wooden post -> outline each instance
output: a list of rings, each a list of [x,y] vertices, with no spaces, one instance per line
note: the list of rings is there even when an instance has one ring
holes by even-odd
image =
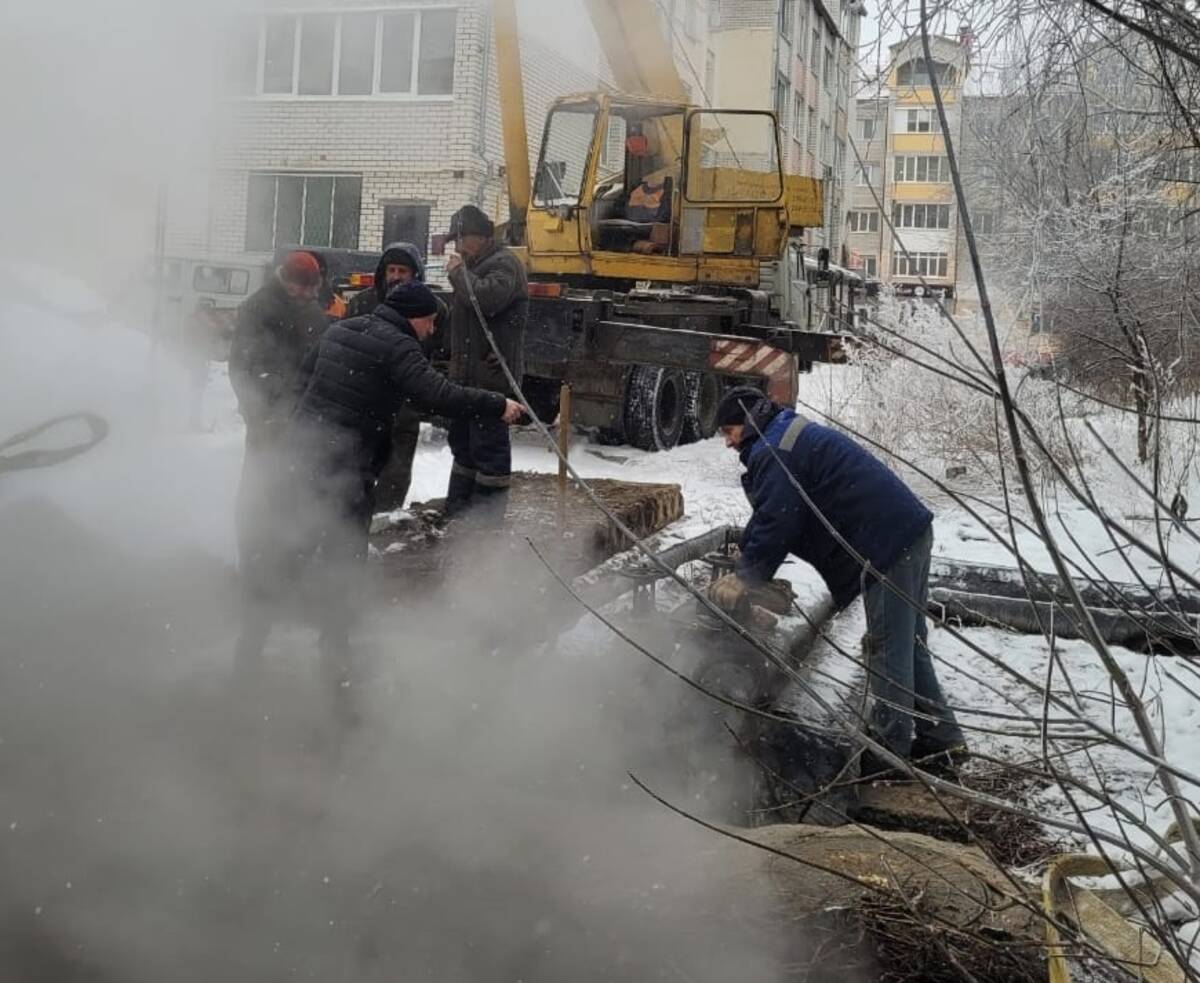
[[[560,392],[558,423],[558,445],[560,456],[558,467],[558,488],[561,501],[565,496],[568,480],[568,473],[566,465],[566,459],[569,455],[571,428],[571,384],[563,382]]]
[[[569,486],[566,460],[569,455],[571,428],[571,386],[564,381],[560,390],[558,425],[558,447],[560,454],[558,465],[558,498],[557,519],[560,532],[565,530],[567,522],[567,491]]]

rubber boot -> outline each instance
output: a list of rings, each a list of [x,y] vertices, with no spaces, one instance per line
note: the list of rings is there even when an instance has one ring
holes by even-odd
[[[471,504],[477,488],[474,474],[458,469],[456,465],[452,468],[448,484],[444,509],[446,517],[452,517],[460,514],[468,508]]]
[[[503,529],[507,505],[509,488],[505,487],[493,487],[476,483],[474,492],[475,503],[472,509],[473,524],[481,531],[495,531]]]

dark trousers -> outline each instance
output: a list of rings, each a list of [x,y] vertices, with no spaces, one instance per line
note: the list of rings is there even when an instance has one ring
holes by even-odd
[[[446,498],[446,514],[452,515],[460,514],[469,508],[491,524],[500,524],[503,519],[511,477],[511,444],[508,426],[500,420],[459,420],[452,423],[448,433],[448,442],[454,458]]]
[[[413,463],[420,437],[420,418],[418,412],[403,408],[397,415],[392,431],[392,445],[390,454],[377,482],[375,494],[377,508],[381,511],[389,511],[403,507],[411,484]]]
[[[926,616],[879,582],[875,582],[864,593],[869,648],[870,688],[873,700],[869,726],[878,740],[899,756],[909,756],[915,737],[930,751],[964,744],[963,734],[944,698],[927,644]],[[908,547],[885,574],[891,583],[923,608],[927,605],[932,532],[930,528]]]
[[[242,626],[234,658],[242,669],[253,669],[261,656],[272,627],[290,602],[301,602],[304,609],[314,612],[320,628],[320,650],[328,671],[342,677],[346,673],[353,605],[366,556],[370,520],[373,512],[373,477],[364,473],[354,448],[327,447],[313,456],[298,454],[295,447],[262,454],[248,442],[238,512],[240,570],[243,586]]]

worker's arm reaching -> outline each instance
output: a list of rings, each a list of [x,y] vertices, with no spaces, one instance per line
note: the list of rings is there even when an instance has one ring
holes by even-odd
[[[414,349],[403,352],[393,361],[392,376],[396,390],[405,394],[407,401],[428,413],[452,418],[501,419],[507,423],[515,423],[525,411],[522,405],[498,393],[458,385],[433,369],[419,348],[414,345]]]
[[[788,471],[772,452],[775,448],[765,448],[751,460],[745,484],[754,512],[743,533],[737,569],[738,576],[747,583],[754,584],[772,580],[794,543],[808,513],[808,507],[791,481]]]

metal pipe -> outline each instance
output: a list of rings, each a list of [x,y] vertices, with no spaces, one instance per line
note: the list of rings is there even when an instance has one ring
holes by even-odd
[[[640,551],[635,549],[618,554],[599,566],[575,578],[572,587],[591,607],[606,604],[644,584],[663,579],[667,576],[661,567],[646,560]],[[673,545],[655,554],[658,560],[672,571],[686,563],[701,559],[706,555],[740,539],[741,527],[726,525],[713,528],[698,536]]]

